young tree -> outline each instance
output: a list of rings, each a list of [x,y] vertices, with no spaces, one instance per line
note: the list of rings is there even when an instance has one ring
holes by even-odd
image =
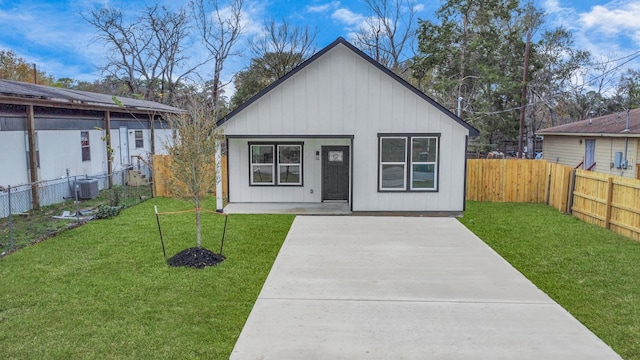
[[[191,201],[196,211],[196,244],[197,248],[202,248],[201,235],[201,202],[203,197],[212,192],[219,180],[214,164],[216,149],[222,139],[221,134],[217,128],[214,119],[214,111],[208,104],[201,102],[196,98],[192,98],[184,104],[185,112],[169,117],[170,124],[177,133],[175,137],[167,146],[171,161],[169,167],[173,177],[170,184],[173,194],[179,198]]]

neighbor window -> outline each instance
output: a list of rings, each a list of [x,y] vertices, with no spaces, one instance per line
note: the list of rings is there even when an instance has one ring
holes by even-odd
[[[81,145],[82,157],[82,161],[90,161],[91,159],[90,147],[89,136],[89,132],[87,131],[81,131]]]
[[[437,190],[438,150],[439,135],[424,135],[417,134],[413,135],[385,135],[379,137],[379,191],[432,191]]]
[[[135,144],[136,148],[144,148],[143,130],[135,130]]]
[[[250,180],[250,185],[302,185],[302,144],[250,144],[251,169]]]

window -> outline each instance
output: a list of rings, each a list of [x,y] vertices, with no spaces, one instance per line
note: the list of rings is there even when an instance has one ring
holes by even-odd
[[[278,184],[301,185],[301,145],[278,145]]]
[[[302,144],[277,144],[250,144],[250,160],[251,164],[250,185],[302,185]]]
[[[135,144],[136,148],[144,148],[143,130],[135,130]]]
[[[251,185],[275,185],[273,173],[274,175],[274,145],[251,145]]]
[[[82,161],[90,161],[91,159],[90,147],[89,136],[89,132],[87,131],[81,131],[81,145],[82,157]]]
[[[437,191],[438,147],[439,135],[417,135],[391,135],[379,136],[379,191]]]

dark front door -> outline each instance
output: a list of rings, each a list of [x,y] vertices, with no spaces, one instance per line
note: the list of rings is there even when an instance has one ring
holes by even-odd
[[[348,201],[349,197],[349,173],[350,167],[349,154],[349,146],[322,146],[322,201],[329,200]]]

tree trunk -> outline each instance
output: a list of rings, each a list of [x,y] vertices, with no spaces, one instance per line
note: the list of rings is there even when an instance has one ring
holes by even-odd
[[[201,221],[199,199],[196,199],[196,245],[199,249],[200,248],[202,247],[201,242]]]

